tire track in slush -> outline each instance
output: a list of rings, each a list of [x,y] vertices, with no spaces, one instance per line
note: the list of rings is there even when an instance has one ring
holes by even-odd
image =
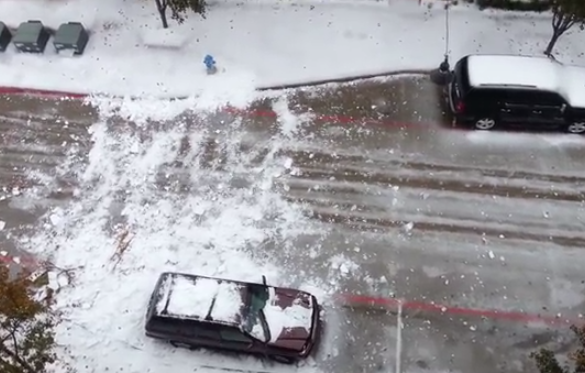
[[[367,197],[391,188],[408,189],[423,189],[433,194],[451,192],[460,194],[462,199],[452,201],[465,207],[465,201],[471,196],[495,196],[511,199],[531,199],[539,201],[580,202],[585,198],[585,178],[569,175],[547,175],[525,172],[513,172],[495,169],[483,169],[454,165],[439,165],[425,162],[394,159],[376,161],[364,156],[283,148],[276,156],[291,157],[297,171],[286,180],[287,188],[286,199],[306,205],[310,216],[325,222],[345,225],[354,229],[376,230],[397,228],[409,223],[414,223],[414,229],[499,236],[538,241],[545,240],[568,246],[584,246],[585,237],[579,232],[556,229],[554,234],[545,234],[540,226],[539,232],[523,231],[515,227],[507,228],[486,224],[484,219],[472,220],[468,215],[464,222],[460,219],[433,212],[425,214],[410,213],[407,220],[387,209],[381,208],[380,201],[367,201]],[[26,117],[17,115],[0,117],[0,182],[6,186],[21,186],[26,175],[32,171],[50,173],[65,159],[67,151],[75,144],[82,149],[87,146],[87,123],[55,121],[43,113]],[[207,148],[211,155],[200,157],[211,165],[213,158],[222,157],[216,150],[216,139],[209,137]],[[250,167],[263,162],[269,150],[255,147],[256,156],[250,160]],[[168,167],[180,172],[181,161]],[[336,200],[335,195],[345,195],[346,202]],[[242,144],[243,151],[254,145]]]
[[[294,171],[284,178],[277,179],[276,186],[290,202],[303,204],[307,215],[323,222],[342,225],[356,230],[376,232],[400,228],[412,223],[414,230],[469,234],[541,242],[546,241],[564,246],[581,247],[585,244],[585,236],[581,231],[581,215],[577,214],[583,206],[585,178],[571,175],[552,175],[524,172],[512,172],[496,169],[481,169],[456,165],[439,165],[401,160],[390,160],[386,163],[373,163],[371,157],[341,154],[336,150],[335,154],[283,148],[275,156],[292,159]],[[270,150],[257,144],[240,144],[240,153],[249,155],[246,167],[253,167],[262,164]],[[204,147],[215,154],[201,158],[209,160],[207,165],[220,173],[227,160],[224,155],[217,153],[217,143],[211,136]],[[469,201],[476,201],[478,206],[496,204],[487,216],[469,214],[464,216],[450,215],[449,210],[469,210]],[[455,204],[457,208],[449,207],[445,212],[438,208],[424,211],[427,203],[433,199],[446,199],[449,204]],[[533,213],[510,217],[510,203],[523,204]],[[388,208],[394,198],[404,200],[403,205],[417,205],[415,210]],[[224,161],[216,163],[209,161],[218,156]],[[238,176],[240,182],[250,177],[243,174]],[[550,219],[540,215],[548,213],[554,217]],[[182,162],[178,161],[175,166],[182,169]],[[564,221],[554,222],[560,215]],[[183,172],[176,169],[170,174]],[[163,173],[168,174],[169,170],[165,169]]]
[[[435,165],[427,163],[392,160],[379,166],[368,157],[352,155],[346,157],[338,152],[334,155],[321,152],[290,152],[286,153],[294,160],[295,172],[286,179],[287,199],[306,205],[308,216],[327,223],[340,224],[356,230],[377,232],[397,229],[411,224],[413,230],[458,233],[540,242],[547,241],[563,246],[580,247],[585,246],[585,236],[582,232],[582,225],[585,218],[583,203],[585,196],[585,179],[571,175],[549,175],[523,172],[515,173],[494,169],[481,169],[459,166]],[[515,211],[515,206],[530,212]],[[490,213],[483,213],[482,207],[487,207]],[[398,199],[400,207],[393,206]],[[477,212],[468,212],[477,208]]]

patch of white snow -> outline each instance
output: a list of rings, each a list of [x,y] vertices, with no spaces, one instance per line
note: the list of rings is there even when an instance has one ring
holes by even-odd
[[[277,304],[277,296],[275,293],[274,288],[269,288],[269,299],[264,309],[265,316],[270,330],[271,343],[277,340],[285,329],[302,328],[310,330],[312,319],[312,307],[308,308],[294,302],[292,306],[283,308]]]
[[[170,314],[182,317],[197,318],[203,319],[209,313],[213,299],[217,293],[219,285],[217,281],[204,278],[200,278],[195,281],[190,278],[183,276],[173,276],[173,279],[166,310]]]
[[[223,282],[219,285],[211,315],[212,319],[219,321],[231,322],[235,322],[240,314],[244,301],[242,298],[242,287],[238,284],[227,282]]]

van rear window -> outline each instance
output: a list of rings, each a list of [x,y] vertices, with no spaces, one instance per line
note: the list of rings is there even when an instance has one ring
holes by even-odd
[[[467,58],[465,57],[456,63],[454,70],[454,87],[457,87],[457,91],[456,93],[459,98],[463,97],[470,89],[468,73],[467,62]]]

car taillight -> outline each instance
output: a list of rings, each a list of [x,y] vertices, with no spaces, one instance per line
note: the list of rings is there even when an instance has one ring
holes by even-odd
[[[457,103],[456,108],[457,113],[463,113],[465,108],[465,107],[464,103],[460,101],[460,102]]]

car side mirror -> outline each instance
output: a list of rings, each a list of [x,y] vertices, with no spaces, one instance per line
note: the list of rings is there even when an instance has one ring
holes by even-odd
[[[265,275],[262,275],[262,279],[264,287],[265,286],[267,286],[267,281]]]

